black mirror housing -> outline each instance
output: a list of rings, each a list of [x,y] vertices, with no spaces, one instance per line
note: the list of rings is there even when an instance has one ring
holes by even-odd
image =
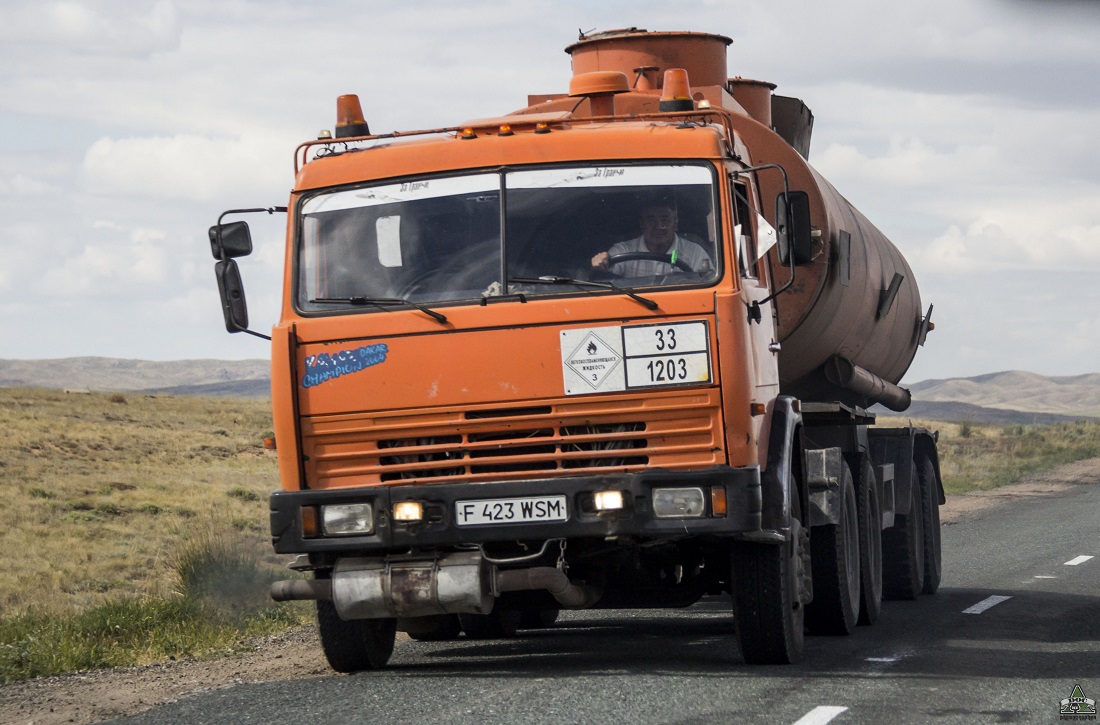
[[[226,329],[231,333],[247,331],[248,325],[248,315],[242,280],[236,263],[232,258],[217,262],[215,269]]]
[[[229,222],[210,227],[208,233],[213,257],[218,260],[238,258],[249,255],[252,251],[252,242],[248,223],[243,221]]]
[[[804,265],[813,261],[813,241],[811,232],[809,196],[805,191],[790,191],[779,194],[776,203],[776,215],[777,241],[779,261],[781,265]]]

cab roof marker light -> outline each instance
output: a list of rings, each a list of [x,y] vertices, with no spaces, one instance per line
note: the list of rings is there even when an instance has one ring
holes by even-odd
[[[460,138],[464,140],[474,139],[478,137],[473,128],[465,128],[462,132]]]

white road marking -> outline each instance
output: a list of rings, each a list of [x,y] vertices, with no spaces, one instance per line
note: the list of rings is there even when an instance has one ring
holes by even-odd
[[[1065,566],[1076,566],[1080,564],[1084,563],[1094,558],[1093,556],[1089,555],[1080,555],[1069,561],[1065,562]]]
[[[979,614],[1000,603],[1012,598],[1011,596],[997,595],[993,595],[970,607],[962,611],[962,613],[971,614]]]
[[[1034,578],[1039,579],[1055,579],[1059,578],[1057,576],[1045,575],[1035,575]]]
[[[798,720],[792,725],[825,725],[849,708],[838,706],[818,706]]]

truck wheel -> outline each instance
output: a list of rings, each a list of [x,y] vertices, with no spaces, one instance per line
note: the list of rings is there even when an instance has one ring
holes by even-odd
[[[924,555],[925,540],[923,498],[914,465],[910,477],[910,506],[907,514],[895,516],[895,525],[883,532],[883,598],[894,600],[915,600],[922,590],[925,576]]]
[[[491,613],[483,615],[462,613],[457,615],[462,629],[469,639],[489,639],[510,638],[515,636],[519,627],[521,614],[519,610],[514,610],[495,608]]]
[[[790,664],[799,661],[803,652],[805,611],[801,599],[804,548],[808,546],[808,537],[795,518],[792,522],[791,540],[780,545],[751,542],[734,542],[731,553],[731,567],[733,582],[733,610],[738,646],[745,662],[751,664]]]
[[[398,629],[406,632],[411,639],[419,641],[444,641],[456,639],[462,632],[457,614],[443,614],[431,616],[398,619]]]
[[[520,629],[544,629],[550,627],[555,623],[559,616],[560,612],[560,608],[543,608],[541,609],[525,609],[521,611],[519,626]]]
[[[812,634],[845,635],[852,631],[858,618],[860,605],[860,531],[857,504],[851,472],[847,463],[842,463],[838,483],[839,523],[813,526],[810,534],[811,566],[814,597],[805,610],[806,629]]]
[[[941,536],[938,487],[933,462],[927,455],[920,454],[917,463],[918,479],[920,483],[923,505],[924,560],[925,566],[922,593],[933,594],[938,590],[941,578]]]
[[[873,466],[869,457],[864,455],[860,457],[861,463],[858,467],[860,474],[855,484],[859,519],[860,563],[861,578],[859,625],[875,624],[880,614],[883,588],[882,537],[882,514],[880,492]]]
[[[337,672],[348,673],[363,670],[381,669],[385,666],[393,652],[396,633],[396,619],[346,620],[341,619],[333,603],[326,600],[317,600],[317,617],[323,651],[330,666]]]

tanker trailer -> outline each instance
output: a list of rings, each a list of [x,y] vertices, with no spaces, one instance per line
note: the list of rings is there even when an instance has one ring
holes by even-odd
[[[878,619],[882,597],[911,598],[938,588],[940,486],[935,437],[922,428],[879,428],[868,407],[877,402],[903,410],[909,395],[897,385],[930,327],[909,268],[896,248],[807,164],[812,115],[800,100],[774,95],[774,84],[728,76],[725,35],[630,29],[585,35],[567,48],[574,70],[566,91],[532,96],[520,111],[437,128],[372,135],[357,96],[339,97],[335,130],[299,146],[289,204],[245,211],[288,211],[284,305],[271,336],[273,413],[282,488],[271,495],[271,528],[275,552],[298,555],[294,567],[310,576],[273,585],[275,600],[315,599],[322,646],[332,668],[343,671],[384,667],[400,629],[416,640],[510,637],[527,628],[551,626],[561,609],[688,606],[708,595],[730,597],[737,647],[746,663],[790,663],[801,658],[804,632],[839,636]],[[250,332],[237,259],[252,251],[247,223],[219,221],[209,232],[227,331]]]

